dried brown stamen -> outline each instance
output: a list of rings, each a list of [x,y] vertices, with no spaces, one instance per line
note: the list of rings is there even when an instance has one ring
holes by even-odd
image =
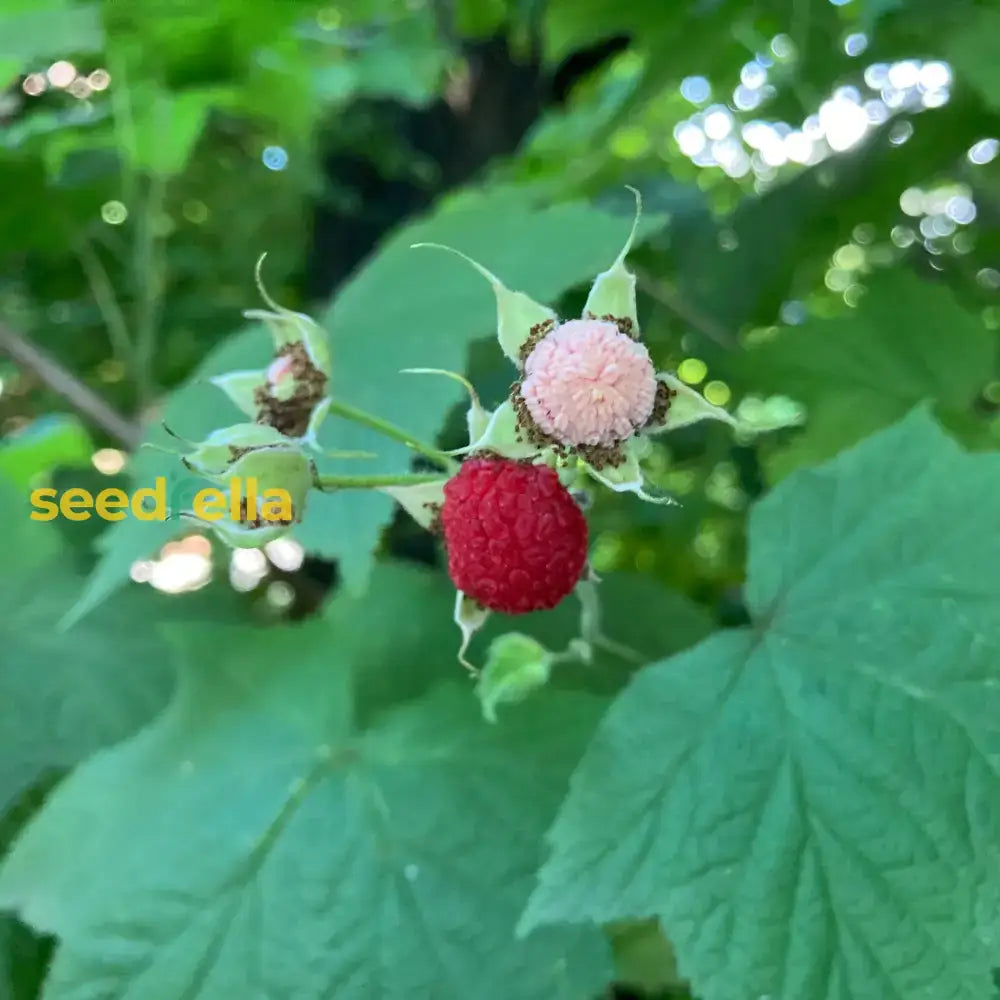
[[[267,385],[259,387],[255,392],[254,401],[258,408],[257,423],[273,427],[281,433],[293,437],[300,437],[306,433],[313,410],[326,394],[328,380],[326,374],[314,366],[303,343],[297,342],[284,345],[276,352],[275,359],[286,357],[290,359],[288,374],[294,381],[294,393],[287,399],[281,401],[272,395]]]
[[[676,390],[672,389],[668,384],[662,381],[658,381],[652,410],[651,414],[644,427],[658,427],[664,424],[673,398],[676,394]]]
[[[522,367],[526,363],[527,359],[539,342],[555,328],[556,324],[554,320],[548,319],[532,327],[527,338],[521,346],[518,353],[519,361]]]
[[[249,529],[258,529],[264,527],[270,527],[279,526],[286,527],[291,525],[294,521],[294,517],[289,519],[265,519],[261,517],[258,510],[255,517],[251,518],[247,500],[246,498],[241,498],[239,506],[239,523]]]
[[[631,339],[637,341],[640,339],[639,332],[631,318],[627,317],[616,317],[610,314],[598,316],[588,311],[584,313],[584,319],[608,322],[615,324],[620,332]]]

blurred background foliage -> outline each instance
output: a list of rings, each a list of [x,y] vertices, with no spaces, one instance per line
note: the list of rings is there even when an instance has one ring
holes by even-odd
[[[591,514],[594,565],[611,580],[607,628],[652,657],[676,650],[718,625],[741,621],[747,504],[793,469],[825,460],[930,398],[944,424],[973,449],[997,445],[1000,262],[1000,7],[968,0],[376,0],[324,4],[299,0],[0,0],[0,472],[10,510],[35,486],[140,484],[169,468],[170,458],[136,448],[142,439],[165,442],[161,420],[188,439],[235,420],[235,412],[202,381],[207,373],[256,365],[266,354],[266,336],[240,313],[258,305],[252,265],[266,251],[265,280],[277,301],[321,318],[332,333],[335,393],[451,448],[464,443],[460,389],[397,374],[409,364],[465,370],[490,406],[504,395],[512,376],[491,339],[493,303],[485,285],[450,260],[407,249],[418,238],[446,241],[475,256],[510,283],[576,314],[591,276],[611,261],[630,224],[629,183],[642,191],[647,219],[632,262],[639,274],[640,315],[654,361],[771,434],[736,439],[722,426],[697,425],[661,440],[650,460],[651,479],[682,501],[669,509],[602,494]],[[417,562],[443,571],[436,544],[380,496],[318,497],[295,539],[235,554],[176,524],[57,522],[42,532],[15,517],[0,585],[8,596],[0,628],[9,673],[31,669],[82,712],[89,678],[45,668],[62,647],[76,650],[123,700],[95,725],[60,720],[56,739],[45,701],[0,667],[2,736],[23,749],[22,700],[36,707],[38,747],[0,766],[0,805],[27,796],[7,817],[12,830],[60,770],[146,719],[157,694],[125,685],[130,654],[128,625],[173,617],[265,621],[309,617],[344,583],[355,598],[372,582],[373,560]],[[13,921],[0,925],[0,980],[17,999],[33,997],[46,949]],[[671,961],[632,929],[621,933],[622,980],[662,993]],[[331,422],[324,445],[376,448],[386,469],[404,468],[407,454]],[[643,599],[677,606],[648,636],[631,635],[630,606]],[[80,631],[53,638],[53,626],[71,607]]]

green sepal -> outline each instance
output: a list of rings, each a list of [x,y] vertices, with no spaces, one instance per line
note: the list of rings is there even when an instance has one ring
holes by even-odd
[[[600,483],[616,492],[630,492],[647,502],[668,505],[677,504],[676,500],[667,494],[651,493],[647,489],[640,463],[640,459],[648,446],[639,439],[633,438],[625,443],[626,461],[620,465],[599,470],[584,462],[588,474]]]
[[[456,594],[456,600],[453,617],[461,632],[461,641],[457,656],[460,663],[473,674],[478,674],[477,668],[467,660],[466,653],[471,640],[476,633],[485,623],[489,617],[490,611],[468,596],[459,591]]]
[[[243,449],[254,449],[289,445],[290,441],[274,428],[256,423],[242,423],[213,431],[204,441],[196,445],[195,450],[181,457],[187,468],[209,478],[231,475],[229,471]]]
[[[258,259],[255,271],[255,280],[259,292],[270,310],[255,309],[243,311],[244,318],[263,321],[271,334],[276,350],[284,346],[300,342],[304,345],[308,356],[314,367],[330,377],[332,365],[327,334],[310,316],[281,307],[268,293],[263,283],[261,269],[266,253]]]
[[[552,653],[533,638],[519,633],[508,633],[493,639],[488,651],[487,660],[476,686],[476,694],[481,704],[483,716],[490,723],[496,723],[496,707],[500,704],[511,704],[523,701],[534,691],[544,686],[549,680],[553,659]]]
[[[221,485],[237,478],[244,481],[255,480],[258,494],[268,490],[281,489],[287,491],[292,503],[296,521],[300,520],[307,496],[315,481],[315,468],[306,455],[296,447],[284,445],[261,448],[248,452],[234,462],[223,475],[207,475],[206,478]]]
[[[636,189],[629,187],[636,199],[636,212],[631,230],[623,248],[610,268],[597,276],[593,283],[584,307],[584,315],[598,317],[610,316],[616,319],[629,319],[635,332],[639,331],[636,297],[636,276],[626,269],[625,260],[632,247],[642,213],[641,195]]]
[[[257,528],[252,528],[227,518],[214,521],[200,518],[191,512],[182,512],[180,516],[195,523],[199,526],[213,532],[222,542],[233,548],[260,548],[269,543],[290,534],[291,526],[279,525],[268,525]]]
[[[282,309],[279,313],[265,310],[247,310],[243,312],[244,318],[263,321],[270,331],[276,350],[287,345],[302,342],[313,367],[327,375],[331,376],[332,362],[326,332],[307,315]]]
[[[314,407],[310,415],[306,431],[300,441],[314,451],[322,451],[318,439],[319,430],[329,413],[332,402],[332,398],[328,396],[319,401]],[[344,452],[338,457],[362,457],[362,453],[354,453]]]
[[[513,459],[531,458],[543,455],[549,449],[541,448],[523,438],[517,427],[517,418],[513,405],[507,399],[492,413],[480,437],[474,441],[470,441],[469,452],[488,451]]]
[[[735,414],[737,430],[742,436],[753,436],[802,425],[806,419],[806,408],[800,403],[786,396],[777,395],[764,398],[750,396],[742,400]]]
[[[710,403],[697,391],[673,375],[661,372],[657,374],[657,379],[667,384],[675,393],[670,402],[665,419],[661,424],[649,426],[644,433],[655,434],[690,425],[708,419],[714,419],[728,424],[733,427],[738,427],[738,421],[726,410]]]
[[[520,351],[535,327],[544,323],[558,323],[557,314],[549,308],[538,303],[525,293],[508,289],[496,275],[462,252],[442,244],[432,243],[413,244],[412,248],[434,248],[447,251],[461,258],[471,266],[491,284],[497,301],[497,334],[499,343],[506,356],[520,367]]]
[[[399,486],[379,487],[378,490],[390,496],[406,510],[409,515],[423,528],[430,529],[436,520],[444,501],[444,487],[449,479],[443,477],[439,482],[423,483],[410,486]]]
[[[255,398],[257,390],[267,386],[267,378],[266,371],[254,371],[244,370],[227,373],[209,378],[209,382],[222,390],[235,405],[245,414],[249,416],[256,416],[258,409],[258,405]]]

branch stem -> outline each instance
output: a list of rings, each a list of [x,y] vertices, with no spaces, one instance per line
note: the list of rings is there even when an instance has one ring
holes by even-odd
[[[723,348],[731,350],[739,346],[735,334],[713,318],[688,303],[684,299],[675,289],[665,282],[657,279],[650,273],[641,269],[635,269],[639,284],[644,292],[671,312],[679,319]]]
[[[0,323],[0,353],[7,354],[15,363],[32,372],[51,390],[66,400],[81,414],[128,449],[134,449],[142,438],[142,430],[139,425],[131,422],[114,409],[76,376],[57,361],[18,333]]]

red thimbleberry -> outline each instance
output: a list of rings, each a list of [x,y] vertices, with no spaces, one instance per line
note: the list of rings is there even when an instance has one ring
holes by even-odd
[[[551,468],[499,458],[474,458],[465,461],[456,475],[445,485],[441,519],[448,556],[448,572],[457,589],[490,610],[513,614],[553,608],[573,590],[583,571],[587,554],[587,524],[579,507]]]

